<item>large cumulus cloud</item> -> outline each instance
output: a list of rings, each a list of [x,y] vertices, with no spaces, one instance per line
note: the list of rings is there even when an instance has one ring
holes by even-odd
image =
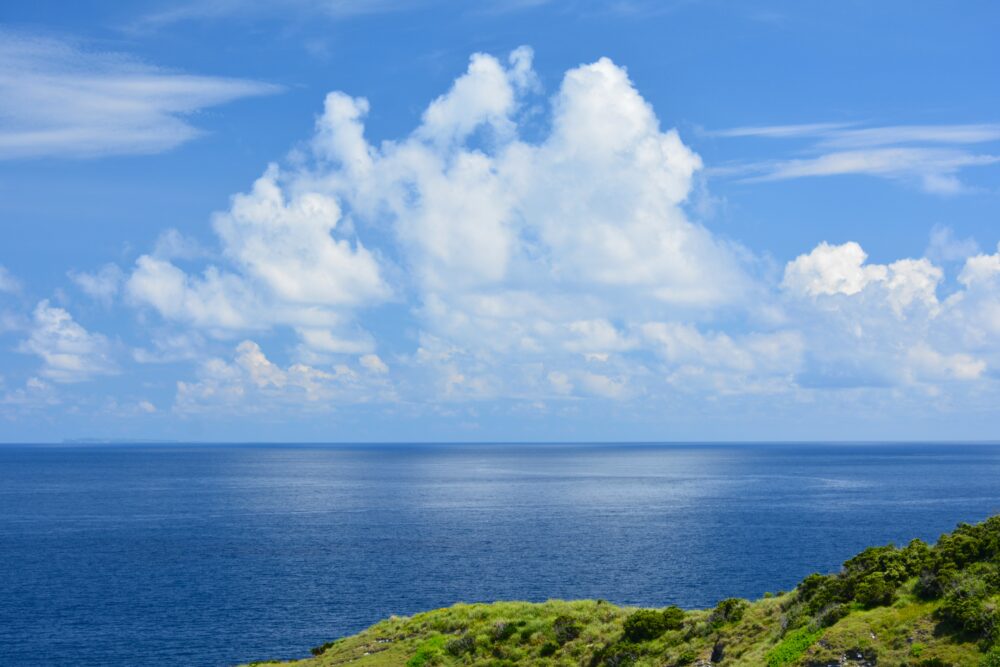
[[[551,98],[540,89],[529,49],[521,47],[504,59],[477,53],[449,90],[429,103],[413,131],[399,139],[374,142],[365,135],[369,101],[338,92],[328,94],[305,154],[266,170],[255,184],[212,221],[221,248],[214,261],[187,270],[159,251],[140,256],[124,285],[128,299],[180,330],[234,340],[276,328],[295,331],[300,359],[286,369],[271,365],[276,382],[255,373],[267,359],[257,343],[241,343],[232,359],[201,364],[198,380],[181,385],[181,401],[188,409],[203,398],[292,390],[316,400],[331,396],[344,401],[354,386],[367,401],[377,394],[421,402],[470,398],[666,400],[673,392],[709,396],[786,394],[798,401],[811,392],[849,389],[909,391],[930,395],[946,386],[993,383],[1000,329],[1000,259],[990,253],[969,257],[953,280],[929,258],[901,258],[885,264],[872,263],[858,242],[820,243],[789,262],[777,280],[756,268],[767,263],[691,217],[689,204],[703,162],[674,129],[665,128],[623,68],[606,58],[570,69]],[[387,365],[383,329],[365,325],[371,308],[389,303],[402,307],[413,335],[408,349],[396,347]],[[384,392],[345,379],[374,371]]]

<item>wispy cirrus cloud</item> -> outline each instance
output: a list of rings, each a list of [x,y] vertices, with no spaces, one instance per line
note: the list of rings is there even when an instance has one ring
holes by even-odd
[[[205,108],[221,105],[241,98],[278,92],[281,87],[256,81],[170,72],[141,62],[125,54],[87,50],[69,41],[0,29],[0,159],[36,157],[93,157],[106,155],[153,153],[166,151],[198,136],[202,132],[188,121],[190,115]]]
[[[731,175],[745,181],[774,181],[810,177],[861,174],[913,183],[925,191],[937,194],[957,194],[969,189],[959,178],[959,172],[968,167],[985,166],[1000,162],[1000,155],[994,151],[975,152],[969,148],[976,144],[988,144],[1000,141],[1000,124],[905,125],[864,127],[856,123],[811,123],[803,124],[740,127],[708,132],[709,136],[726,138],[793,139],[810,141],[805,147],[797,149],[800,156],[726,166],[715,170],[716,174]]]
[[[248,0],[205,0],[200,2],[170,3],[163,8],[144,15],[130,25],[131,29],[139,31],[156,29],[183,22],[213,20],[237,17],[258,18],[276,13],[317,16],[333,19],[341,19],[365,15],[399,11],[428,4],[427,0],[264,0],[255,2]]]

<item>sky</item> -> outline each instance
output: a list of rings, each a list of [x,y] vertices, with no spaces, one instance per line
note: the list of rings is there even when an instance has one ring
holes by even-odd
[[[225,0],[55,3],[43,0],[0,7],[0,441],[124,440],[381,442],[388,441],[997,440],[1000,432],[1000,41],[1000,6],[993,2],[857,1],[663,1]]]

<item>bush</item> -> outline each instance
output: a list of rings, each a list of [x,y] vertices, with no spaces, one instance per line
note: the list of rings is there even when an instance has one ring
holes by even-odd
[[[993,604],[988,602],[989,588],[983,580],[970,573],[963,573],[952,581],[937,612],[940,619],[955,629],[981,639],[989,640],[995,638],[998,628],[998,613]]]
[[[556,643],[552,642],[546,642],[540,649],[539,654],[543,657],[547,657],[551,656],[556,653],[559,647]]]
[[[466,634],[461,637],[448,642],[445,646],[445,650],[450,654],[457,657],[466,653],[471,653],[475,651],[475,639],[470,635]]]
[[[556,640],[560,645],[564,644],[577,638],[581,631],[581,627],[571,618],[567,616],[558,616],[553,623],[553,629]]]
[[[628,642],[617,642],[604,647],[595,654],[591,664],[594,665],[602,665],[606,667],[626,667],[635,663],[639,656],[639,652],[637,648]]]
[[[677,660],[675,664],[680,667],[693,663],[697,658],[697,654],[691,649],[687,649],[682,651]]]
[[[825,628],[833,625],[849,614],[849,609],[845,604],[835,603],[823,609],[817,614],[816,619],[819,626]]]
[[[638,610],[629,616],[624,623],[624,638],[630,642],[642,642],[657,638],[667,630],[666,621],[662,613],[651,610]]]
[[[514,635],[517,631],[517,626],[513,623],[500,621],[500,622],[495,623],[491,630],[491,637],[493,641],[504,641]]]
[[[888,605],[892,603],[896,588],[896,584],[888,580],[884,572],[872,572],[861,579],[855,586],[854,599],[864,607],[869,609],[875,607]]]
[[[944,579],[936,572],[929,570],[923,570],[919,576],[914,587],[914,593],[920,598],[924,600],[931,600],[940,597],[944,591]]]
[[[685,615],[685,611],[676,606],[670,606],[663,610],[662,614],[666,631],[667,630],[676,630],[681,629]]]
[[[748,601],[740,598],[727,598],[718,603],[710,617],[711,624],[714,626],[720,626],[725,624],[737,622],[742,618],[745,611],[749,605]]]
[[[313,656],[318,656],[322,654],[335,645],[339,640],[334,640],[312,648],[311,647],[310,651]]]
[[[980,667],[1000,667],[1000,647],[995,647],[988,651],[983,657],[980,663]]]

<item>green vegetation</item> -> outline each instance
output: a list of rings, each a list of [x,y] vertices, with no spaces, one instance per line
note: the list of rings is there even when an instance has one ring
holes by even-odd
[[[462,604],[409,617],[391,617],[358,634],[315,647],[312,658],[272,664],[318,667],[350,665],[359,667],[481,665],[487,666],[528,665],[595,667],[673,667],[677,666],[820,667],[839,665],[887,665],[905,667],[1000,667],[1000,519],[999,515],[977,525],[963,524],[931,546],[916,539],[904,547],[871,547],[846,562],[838,574],[810,574],[792,592],[769,595],[755,602],[734,598],[723,600],[712,610],[684,611],[675,606],[659,609],[622,608],[603,601],[502,602],[491,604]]]
[[[772,649],[767,654],[767,667],[782,667],[793,664],[818,640],[822,633],[821,629],[814,630],[808,627],[802,627],[786,634],[784,638]]]

